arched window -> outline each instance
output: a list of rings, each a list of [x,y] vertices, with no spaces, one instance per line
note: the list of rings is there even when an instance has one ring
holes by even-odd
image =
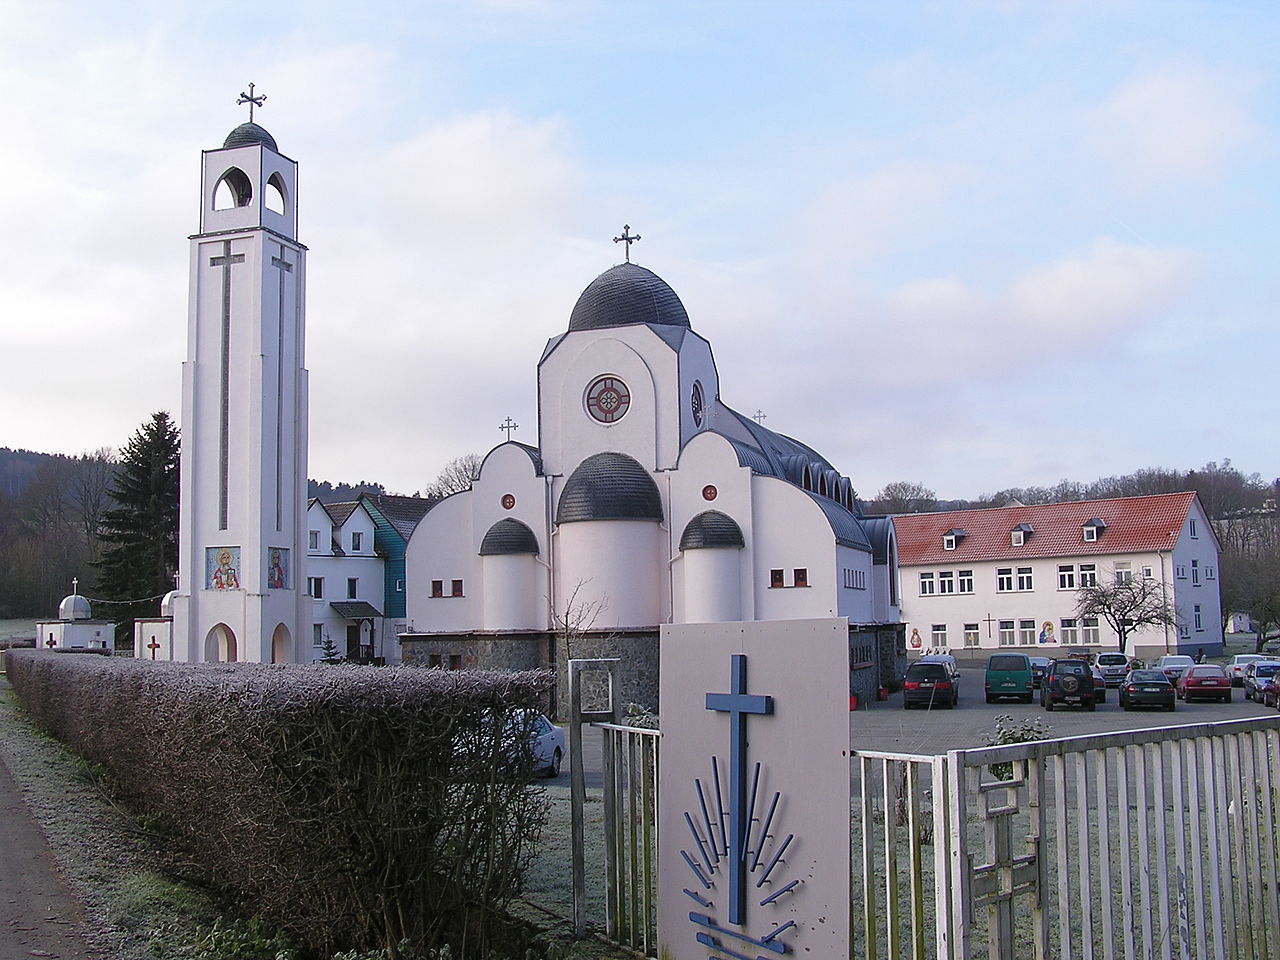
[[[237,167],[230,167],[220,178],[214,190],[213,209],[220,210],[248,206],[252,201],[253,189],[249,177]]]
[[[284,181],[280,174],[277,172],[272,174],[268,180],[264,197],[264,202],[267,209],[281,215],[285,215],[288,206],[287,191]]]

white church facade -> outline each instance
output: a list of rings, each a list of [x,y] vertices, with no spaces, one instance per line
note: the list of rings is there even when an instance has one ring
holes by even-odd
[[[572,312],[566,332],[549,340],[537,367],[539,446],[505,442],[487,454],[470,490],[447,497],[422,518],[409,541],[406,555],[408,631],[400,636],[405,662],[458,667],[554,667],[569,657],[620,656],[624,699],[650,706],[657,704],[657,641],[660,624],[846,617],[849,622],[851,689],[867,697],[897,672],[904,649],[898,619],[892,524],[861,518],[851,482],[811,447],[770,430],[724,405],[710,343],[693,331],[685,308],[671,287],[646,268],[627,262],[605,271],[584,290]]]

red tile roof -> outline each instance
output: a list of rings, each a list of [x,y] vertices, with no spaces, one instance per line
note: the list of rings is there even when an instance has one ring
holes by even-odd
[[[912,565],[1008,559],[1020,559],[1165,551],[1173,548],[1197,496],[1195,491],[1150,496],[921,514],[908,514],[893,516],[900,565]],[[1083,524],[1096,517],[1106,524],[1095,542],[1083,541]],[[1034,532],[1026,538],[1023,547],[1011,547],[1010,532],[1020,524],[1030,524]],[[952,551],[943,550],[943,534],[955,528],[963,529],[966,534]]]

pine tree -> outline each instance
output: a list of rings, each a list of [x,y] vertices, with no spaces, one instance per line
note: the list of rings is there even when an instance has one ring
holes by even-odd
[[[113,619],[118,619],[117,643],[130,641],[134,618],[158,614],[160,596],[173,589],[178,560],[179,488],[179,432],[167,413],[160,410],[143,424],[120,451],[118,467],[109,492],[112,505],[104,512],[97,591],[105,600],[138,601],[112,608]]]

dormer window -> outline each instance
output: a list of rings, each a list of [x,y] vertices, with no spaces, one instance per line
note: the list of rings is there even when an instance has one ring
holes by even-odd
[[[1084,542],[1096,542],[1106,526],[1105,522],[1098,518],[1094,518],[1087,521],[1082,528]]]
[[[943,549],[947,551],[951,551],[955,550],[958,544],[966,535],[966,531],[959,528],[952,528],[943,534]]]
[[[1023,546],[1028,538],[1032,535],[1033,529],[1030,524],[1022,523],[1013,528],[1011,532],[1011,546],[1016,547]]]

